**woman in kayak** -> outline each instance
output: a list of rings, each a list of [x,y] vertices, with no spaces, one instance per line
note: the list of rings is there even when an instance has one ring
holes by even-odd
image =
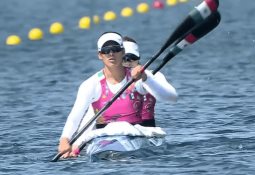
[[[157,99],[161,99],[165,101],[176,99],[177,95],[175,89],[171,86],[162,86],[161,84],[154,80],[153,75],[148,71],[142,72],[142,66],[139,65],[131,69],[125,68],[122,64],[123,58],[125,51],[123,45],[123,40],[121,35],[115,32],[106,32],[100,36],[97,43],[98,49],[98,57],[104,64],[103,69],[93,75],[82,83],[79,88],[75,103],[68,117],[61,136],[58,149],[60,153],[65,153],[62,157],[64,158],[72,156],[77,156],[71,151],[77,148],[72,148],[69,141],[76,132],[83,117],[83,116],[91,103],[95,113],[101,110],[110,99],[132,78],[133,78],[137,81],[133,84],[122,93],[118,99],[114,101],[110,107],[96,120],[96,128],[101,128],[107,125],[108,123],[118,121],[125,121],[134,124],[142,124],[143,120],[141,114],[143,99],[143,95],[149,92],[154,95]]]
[[[140,55],[139,48],[137,42],[132,38],[124,35],[123,39],[123,43],[125,50],[125,54],[123,58],[123,64],[124,66],[129,68],[133,68],[139,65]],[[142,118],[142,125],[145,126],[154,127],[156,126],[155,121],[154,115],[156,100],[156,98],[148,92],[144,95],[143,96],[143,101],[141,114]],[[172,87],[172,92],[175,92],[175,90],[167,81],[165,77],[162,73],[158,72],[155,75],[151,76],[152,78],[160,84],[171,89]],[[172,93],[172,95],[173,95],[171,100],[175,102],[177,98],[176,97],[176,93]]]

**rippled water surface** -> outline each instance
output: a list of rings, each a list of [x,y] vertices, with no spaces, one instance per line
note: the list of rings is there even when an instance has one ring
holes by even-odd
[[[255,4],[253,0],[220,0],[220,10],[222,17],[220,25],[212,32],[171,60],[162,70],[166,77],[176,88],[179,94],[179,99],[177,103],[158,102],[156,110],[157,124],[167,131],[167,143],[161,148],[153,150],[141,151],[136,158],[132,157],[121,160],[109,161],[89,162],[86,157],[53,163],[48,161],[56,154],[58,141],[67,116],[71,109],[80,83],[102,67],[102,63],[97,59],[96,50],[96,40],[101,33],[108,30],[114,30],[133,37],[139,42],[141,51],[143,64],[151,56],[157,52],[174,29],[200,1],[195,0],[158,10],[151,8],[148,14],[135,14],[129,18],[120,17],[112,22],[102,22],[98,25],[92,25],[90,30],[81,30],[77,28],[79,18],[88,15],[97,15],[102,16],[105,11],[112,10],[119,14],[123,7],[129,6],[135,9],[138,3],[143,1],[97,0],[90,1],[74,0],[70,1],[50,0],[0,0],[0,105],[0,174],[31,174],[35,175],[48,174],[118,174],[234,174],[254,174],[255,168],[255,87],[255,61],[254,57],[255,53]],[[43,41],[33,42],[26,39],[28,31],[34,27],[39,27],[45,32]],[[58,36],[53,36],[48,33],[48,28],[55,20],[63,23],[65,27],[65,32]],[[22,39],[22,45],[11,47],[5,45],[5,38],[12,34],[18,34]],[[151,70],[157,65],[157,61],[151,66]],[[147,1],[149,5],[153,1]]]

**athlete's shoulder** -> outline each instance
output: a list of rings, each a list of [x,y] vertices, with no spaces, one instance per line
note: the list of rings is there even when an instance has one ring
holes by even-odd
[[[91,86],[92,86],[92,87],[97,85],[98,84],[100,80],[101,74],[103,74],[102,71],[99,71],[95,73],[87,79],[81,83],[80,88]]]

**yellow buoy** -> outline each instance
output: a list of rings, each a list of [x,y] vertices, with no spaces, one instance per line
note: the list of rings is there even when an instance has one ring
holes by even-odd
[[[121,12],[121,16],[125,17],[129,17],[133,15],[133,11],[132,8],[128,7],[124,7],[126,8],[123,8]]]
[[[176,5],[178,3],[177,0],[167,0],[166,3],[167,5],[172,6]]]
[[[107,11],[104,15],[104,20],[107,21],[111,21],[116,19],[117,18],[116,14],[112,11]]]
[[[99,24],[100,23],[100,19],[98,15],[94,15],[93,17],[93,21],[95,24]]]
[[[137,8],[137,12],[140,13],[147,13],[149,10],[149,5],[146,3],[141,3],[139,4],[138,4]]]
[[[9,35],[11,36],[7,37],[6,42],[7,45],[19,45],[21,42],[21,40],[19,36],[15,35]]]
[[[179,0],[179,2],[183,3],[188,2],[188,0]]]
[[[90,27],[91,20],[90,17],[86,16],[84,17],[82,17],[79,22],[79,28],[82,29],[89,29]]]
[[[51,25],[49,31],[51,34],[56,34],[54,35],[59,34],[60,34],[64,32],[64,28],[62,24],[60,22],[56,22],[52,24]]]
[[[28,38],[31,40],[41,40],[43,37],[43,31],[39,28],[33,28],[33,30],[32,28],[28,34]]]

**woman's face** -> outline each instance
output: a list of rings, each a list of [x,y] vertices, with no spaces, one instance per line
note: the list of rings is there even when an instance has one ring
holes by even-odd
[[[99,59],[101,59],[106,66],[122,66],[122,62],[123,60],[122,58],[124,53],[124,49],[119,46],[108,46],[104,48],[102,48],[102,49],[99,53]]]

